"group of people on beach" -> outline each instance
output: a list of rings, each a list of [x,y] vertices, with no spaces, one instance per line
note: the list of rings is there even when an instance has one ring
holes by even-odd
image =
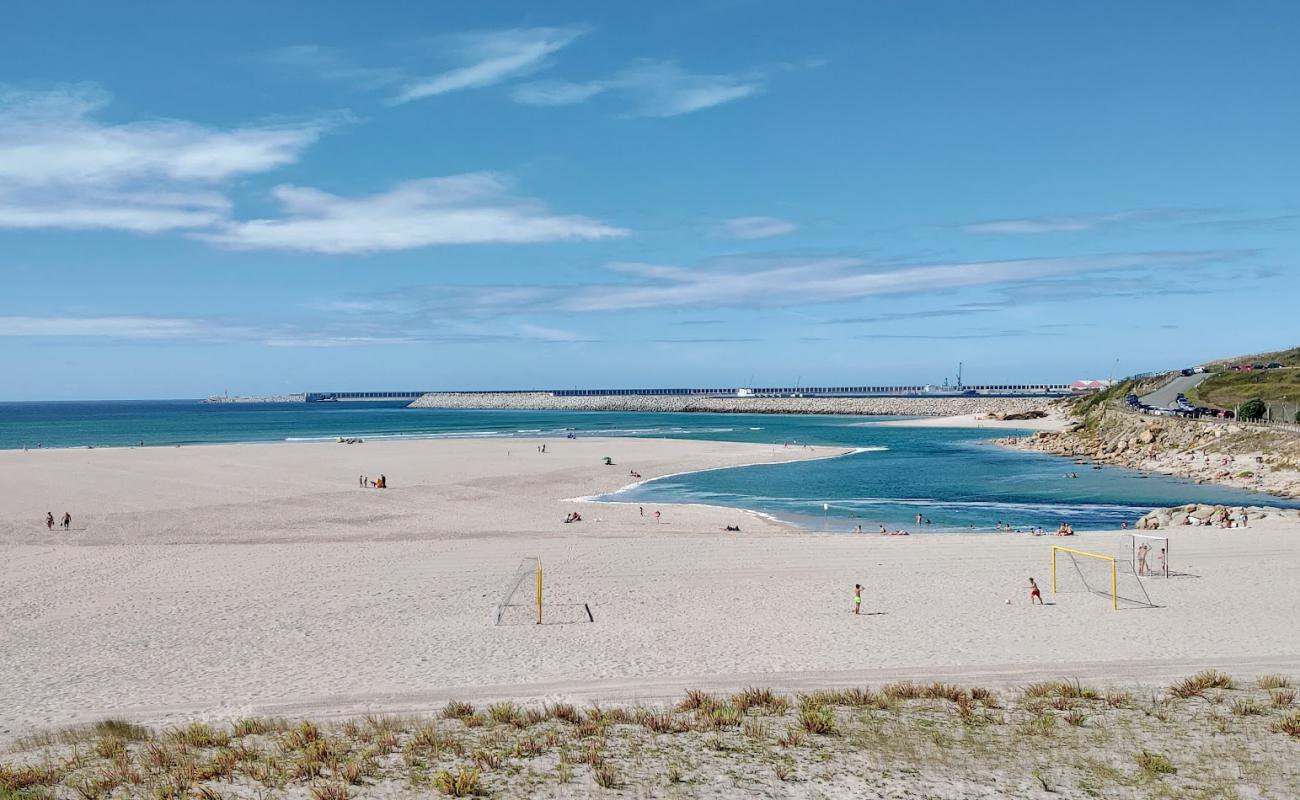
[[[1144,542],[1137,548],[1137,574],[1140,576],[1146,576],[1151,574],[1147,561],[1152,548]],[[1161,547],[1158,556],[1158,571],[1156,574],[1168,577],[1167,557],[1166,548]]]
[[[362,488],[376,488],[383,489],[387,488],[386,480],[386,476],[382,474],[376,479],[371,479],[364,475],[359,475],[359,486]]]
[[[70,513],[66,512],[66,510],[59,523],[60,530],[70,530],[72,518]],[[46,514],[45,523],[48,530],[53,530],[55,526],[55,519],[51,511]]]

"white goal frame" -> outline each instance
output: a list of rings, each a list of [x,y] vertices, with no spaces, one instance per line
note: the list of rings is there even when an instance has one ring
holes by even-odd
[[[507,609],[512,606],[534,607],[536,614],[536,624],[542,624],[543,593],[543,575],[540,557],[523,558],[508,584],[495,609],[494,624],[501,625]],[[534,587],[528,585],[530,577],[535,580],[535,598],[533,596]]]
[[[1135,533],[1130,533],[1130,562],[1134,573],[1142,577],[1161,577],[1168,578],[1170,574],[1170,560],[1169,537]],[[1139,571],[1139,559],[1138,552],[1140,545],[1139,540],[1147,540],[1159,544],[1151,545],[1153,551],[1147,558],[1146,569],[1144,573]],[[1165,556],[1162,570],[1158,553],[1160,548],[1163,548]]]

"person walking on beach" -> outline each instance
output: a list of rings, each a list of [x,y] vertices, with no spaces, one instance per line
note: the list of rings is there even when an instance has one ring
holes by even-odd
[[[54,524],[54,520],[52,512],[47,512],[46,521],[47,529],[52,531]]]
[[[862,600],[862,586],[859,584],[855,584],[855,591],[853,601],[853,613],[860,616],[860,612]]]
[[[1031,606],[1036,600],[1040,605],[1044,605],[1040,590],[1035,581],[1031,576],[1029,579],[1030,589],[1030,600]]]
[[[359,475],[359,487],[364,488],[365,488],[365,476],[363,475]]]
[[[61,527],[65,530],[70,530],[71,522],[71,517],[70,513],[65,511],[61,521]]]
[[[656,510],[653,515],[655,519],[656,524],[660,524],[660,518],[661,514],[660,511]]]

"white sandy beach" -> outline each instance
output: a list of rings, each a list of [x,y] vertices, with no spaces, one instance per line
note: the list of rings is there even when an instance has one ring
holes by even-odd
[[[117,715],[154,723],[249,713],[325,715],[427,709],[452,698],[656,699],[695,685],[716,688],[755,684],[787,689],[938,677],[1003,684],[1072,675],[1100,681],[1166,680],[1209,665],[1241,673],[1300,672],[1300,583],[1300,521],[1272,519],[1246,530],[1191,529],[1172,531],[1173,566],[1190,576],[1146,582],[1157,609],[1113,611],[1096,595],[1050,593],[1049,552],[1054,543],[1118,555],[1129,547],[1120,532],[1084,534],[1068,540],[1020,535],[859,536],[797,532],[752,514],[704,506],[645,508],[563,500],[610,491],[636,480],[691,469],[832,455],[837,449],[800,450],[718,442],[620,439],[539,442],[480,440],[0,452],[0,617],[0,735]],[[545,564],[549,625],[493,625],[492,607],[521,558],[535,554]],[[1054,606],[1027,606],[1024,586],[1032,574]],[[47,532],[42,519],[71,511],[74,530]],[[864,582],[867,615],[849,614],[853,583]],[[392,489],[359,489],[356,477],[383,472]],[[576,508],[586,519],[570,526],[560,519]]]

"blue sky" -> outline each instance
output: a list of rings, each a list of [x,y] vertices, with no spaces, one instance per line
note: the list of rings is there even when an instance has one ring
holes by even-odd
[[[968,383],[1105,377],[1296,344],[1300,163],[1300,8],[1293,3],[767,2],[693,0],[657,3],[75,3],[21,4],[7,10],[0,48],[0,399],[189,397],[317,390],[939,382],[964,361]]]

